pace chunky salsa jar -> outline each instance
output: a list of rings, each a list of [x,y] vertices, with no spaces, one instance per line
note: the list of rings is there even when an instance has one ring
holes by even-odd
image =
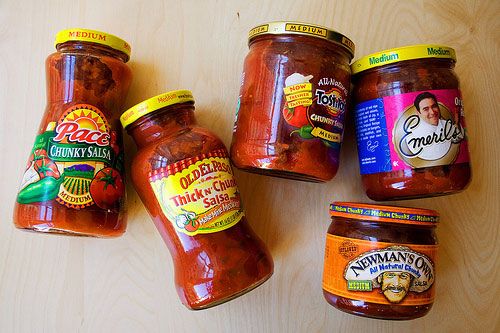
[[[374,318],[399,320],[419,318],[430,310],[434,300],[435,268],[438,245],[435,230],[439,215],[435,210],[386,206],[344,202],[334,202],[330,208],[332,222],[327,233],[323,279],[323,291],[325,299],[332,305],[341,310],[352,314]]]
[[[388,200],[424,197],[454,193],[463,190],[471,180],[471,172],[465,127],[463,105],[458,78],[453,70],[456,62],[455,52],[452,48],[436,45],[416,45],[387,50],[364,57],[353,63],[352,67],[353,73],[356,127],[360,170],[367,195],[374,200]]]
[[[320,26],[293,22],[274,22],[254,27],[249,34],[249,53],[245,59],[231,147],[231,158],[235,166],[243,170],[275,176],[315,182],[323,182],[332,179],[336,174],[339,163],[339,155],[344,126],[344,120],[347,107],[351,73],[349,65],[354,53],[354,44],[350,39],[339,33]]]
[[[130,46],[124,40],[104,32],[76,28],[57,32],[55,44],[57,51],[49,56],[46,61],[47,87],[47,106],[26,166],[14,210],[14,224],[19,228],[33,231],[74,235],[105,237],[119,236],[125,231],[126,223],[123,209],[124,193],[123,170],[123,148],[119,118],[132,78],[131,69],[125,64],[129,60]]]
[[[136,142],[138,151],[132,162],[132,180],[139,195],[171,253],[175,268],[175,281],[179,297],[185,306],[191,309],[203,309],[225,302],[253,289],[268,279],[273,274],[273,261],[265,245],[251,229],[245,217],[240,198],[240,193],[236,184],[226,148],[219,138],[212,133],[196,124],[194,113],[194,99],[190,91],[178,90],[155,96],[131,108],[122,115],[121,120],[123,125]]]

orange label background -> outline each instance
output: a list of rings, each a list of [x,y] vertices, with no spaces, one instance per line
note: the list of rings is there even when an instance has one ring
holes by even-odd
[[[437,245],[421,245],[374,242],[350,238],[335,236],[327,233],[325,253],[325,259],[323,277],[323,289],[338,296],[356,300],[361,300],[373,303],[384,304],[394,304],[389,302],[381,292],[381,289],[374,287],[372,291],[350,291],[347,287],[347,281],[344,277],[344,271],[349,262],[364,253],[369,251],[386,248],[390,246],[405,246],[430,258],[434,265],[434,276],[435,274],[435,265],[437,257]],[[409,291],[405,298],[396,305],[409,305],[407,306],[422,305],[432,303],[434,299],[434,282],[429,289],[420,293]],[[351,242],[357,249],[351,253],[349,258],[344,257],[340,252],[340,248],[345,241]]]

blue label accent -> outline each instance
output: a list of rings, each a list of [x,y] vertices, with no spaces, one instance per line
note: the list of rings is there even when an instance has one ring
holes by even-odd
[[[355,106],[355,116],[357,139],[359,162],[361,174],[368,174],[391,171],[392,170],[390,154],[389,142],[385,117],[383,99],[368,100]]]

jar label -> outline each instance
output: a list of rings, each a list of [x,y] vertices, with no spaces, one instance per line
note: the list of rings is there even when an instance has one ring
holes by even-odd
[[[368,241],[327,234],[325,253],[325,263],[323,275],[323,289],[332,294],[346,298],[380,304],[417,305],[423,305],[432,303],[434,299],[435,268],[434,263],[437,256],[437,245],[400,244]]]
[[[85,104],[77,104],[65,111],[57,122],[50,122],[45,131],[37,136],[23,178],[17,200],[20,204],[26,204],[54,200],[69,208],[80,209],[94,205],[105,210],[118,211],[124,194],[124,186],[122,178],[123,164],[123,154],[117,141],[117,133],[111,129],[106,118],[98,108]]]
[[[226,149],[220,149],[192,158],[185,159],[149,173],[149,181],[164,214],[177,231],[190,235],[215,232],[227,229],[239,222],[244,215],[241,205],[239,192],[228,157]]]
[[[341,82],[329,77],[316,78],[312,84],[313,75],[294,73],[285,78],[284,97],[284,104],[282,115],[287,124],[293,128],[290,132],[290,136],[297,136],[303,139],[320,139],[326,146],[339,150],[344,127],[344,119],[346,108],[346,100],[348,91]]]
[[[462,98],[459,89],[437,90],[420,91],[389,96],[363,102],[355,106],[355,113],[359,161],[361,174],[368,174],[437,166],[469,162]]]

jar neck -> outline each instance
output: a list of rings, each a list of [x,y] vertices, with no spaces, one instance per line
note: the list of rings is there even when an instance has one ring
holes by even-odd
[[[105,45],[93,43],[78,41],[67,41],[56,46],[57,51],[63,53],[78,53],[82,52],[94,54],[98,56],[110,56],[120,60],[125,63],[129,60],[129,56],[122,52]]]
[[[139,149],[177,134],[183,131],[188,130],[197,124],[194,112],[195,109],[193,103],[183,103],[162,108],[152,113],[142,117],[126,128],[129,135],[131,135]]]
[[[350,63],[353,57],[344,47],[334,42],[321,38],[303,35],[288,34],[278,35],[265,34],[255,37],[249,41],[248,45],[250,49],[257,48],[261,43],[259,42],[290,43],[294,43],[327,49],[331,52],[342,58],[341,60],[346,63]],[[264,43],[262,43],[264,47],[268,46]]]

